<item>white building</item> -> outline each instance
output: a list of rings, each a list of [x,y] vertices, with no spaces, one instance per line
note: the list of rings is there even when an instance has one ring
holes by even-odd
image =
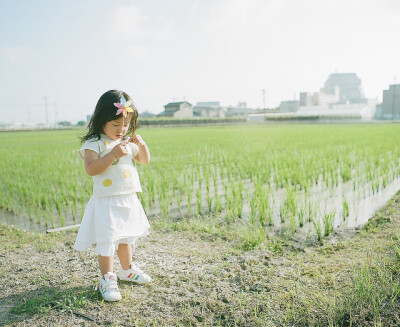
[[[179,119],[189,118],[193,118],[193,107],[190,103],[186,101],[181,101],[183,102],[176,102],[168,103],[168,104],[164,106],[165,111],[157,115],[159,117],[171,117]]]
[[[204,117],[223,118],[225,117],[225,113],[226,109],[222,108],[219,101],[216,101],[212,102],[198,102],[193,108],[193,112],[194,116]]]
[[[365,98],[361,86],[361,81],[355,73],[336,73],[331,74],[319,92],[311,93],[304,92],[300,93],[300,105],[296,115],[301,116],[329,116],[359,118],[363,120],[369,120],[374,118],[377,100],[370,100]]]
[[[290,100],[288,101],[282,101],[280,104],[279,109],[280,107],[280,112],[295,112],[298,110],[299,106],[299,101],[295,100]]]
[[[384,90],[383,93],[382,116],[383,119],[400,119],[400,84],[396,84],[394,85],[390,85],[388,90]]]
[[[332,117],[340,117],[344,118],[347,117],[356,118],[367,121],[374,119],[375,113],[376,101],[371,100],[367,103],[338,104],[334,104],[330,106],[323,105],[317,106],[301,106],[295,115],[300,116],[309,116]]]

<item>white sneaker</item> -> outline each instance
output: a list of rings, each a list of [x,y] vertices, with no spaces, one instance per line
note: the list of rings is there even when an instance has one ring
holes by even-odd
[[[134,282],[140,284],[144,284],[149,282],[152,280],[150,276],[146,274],[139,268],[133,263],[131,263],[130,269],[124,270],[122,268],[118,274],[118,278],[121,280]]]
[[[122,299],[122,297],[119,291],[117,283],[117,275],[111,272],[109,272],[100,280],[99,289],[99,290],[104,300],[109,301],[118,301]]]

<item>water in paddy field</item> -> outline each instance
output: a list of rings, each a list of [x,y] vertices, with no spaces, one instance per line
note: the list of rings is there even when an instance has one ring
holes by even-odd
[[[329,188],[324,185],[321,178],[318,183],[309,192],[307,196],[305,192],[296,192],[296,198],[298,205],[304,208],[312,207],[315,216],[313,220],[320,221],[323,227],[323,217],[327,214],[334,214],[334,220],[333,225],[334,229],[351,229],[358,228],[367,223],[369,219],[373,217],[376,211],[389,201],[400,189],[400,176],[397,176],[394,181],[386,185],[384,189],[380,186],[374,194],[371,183],[366,183],[364,186],[355,188],[352,181],[343,184],[340,177],[338,186]],[[273,211],[273,226],[277,227],[278,229],[288,225],[288,216],[282,224],[280,214],[280,209],[286,198],[286,192],[283,188],[272,193]],[[348,215],[344,217],[344,201],[348,206]],[[307,228],[299,228],[298,233],[305,233],[311,229]],[[244,210],[246,217],[249,217],[249,206]],[[314,227],[311,228],[315,232]],[[304,226],[308,225],[305,222]]]
[[[33,231],[37,232],[39,231],[43,231],[39,223],[26,218],[22,215],[16,215],[6,210],[2,209],[1,208],[0,215],[0,220],[5,223],[9,225],[13,225],[21,228],[21,229]]]
[[[54,228],[61,227],[62,225],[57,213],[53,213],[47,220],[43,217],[39,218],[35,217],[26,217],[22,214],[16,215],[13,213],[3,209],[0,209],[0,221],[10,225],[16,226],[22,229],[37,232],[44,232],[48,230]],[[66,217],[63,226],[70,226],[78,223],[72,219],[72,215],[68,214]]]
[[[361,187],[353,185],[353,180],[343,184],[340,178],[337,186],[333,187],[327,187],[322,181],[322,176],[319,180],[307,193],[300,191],[296,191],[296,200],[298,207],[302,206],[303,208],[312,207],[315,215],[314,220],[319,219],[323,227],[322,217],[326,214],[334,213],[334,222],[333,227],[343,229],[352,229],[364,225],[374,214],[381,207],[400,190],[400,176],[397,176],[394,180],[383,189],[381,187],[373,193],[371,184],[367,183]],[[17,215],[0,208],[0,221],[4,222],[10,225],[14,225],[26,230],[41,232],[62,226],[61,221],[56,211],[51,214],[47,220],[43,217],[25,217],[21,214]],[[286,198],[286,189],[275,189],[271,192],[272,216],[273,225],[271,230],[279,230],[290,224],[288,216],[282,223],[280,215],[280,209]],[[254,190],[253,185],[248,185],[243,188],[245,193],[243,207],[242,220],[250,220],[250,213],[249,196]],[[183,211],[179,213],[175,205],[169,208],[168,218],[181,217],[187,215],[187,203],[183,202],[181,206]],[[157,200],[154,207],[146,209],[149,218],[158,219],[161,215],[160,206]],[[64,215],[64,226],[70,226],[79,223],[81,218],[73,219],[71,212]],[[306,233],[311,230],[315,232],[312,223],[305,223],[303,228],[299,228],[299,222],[296,221],[298,233]],[[348,206],[348,215],[344,218],[343,213],[344,198]],[[192,214],[196,213],[196,200],[194,195],[192,201]],[[223,192],[223,182],[219,181],[218,192],[221,196]],[[222,197],[221,202],[223,209],[226,205],[225,201]],[[203,197],[203,207],[206,207],[205,199]],[[211,195],[212,197],[215,191],[213,191]],[[226,213],[222,212],[222,216]]]

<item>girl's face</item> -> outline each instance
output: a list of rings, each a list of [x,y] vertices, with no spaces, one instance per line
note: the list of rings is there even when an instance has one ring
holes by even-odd
[[[113,140],[116,140],[121,139],[122,136],[126,134],[129,127],[129,115],[128,117],[124,119],[124,127],[123,124],[123,117],[121,117],[115,120],[109,121],[106,123],[103,129],[104,134],[108,137]]]

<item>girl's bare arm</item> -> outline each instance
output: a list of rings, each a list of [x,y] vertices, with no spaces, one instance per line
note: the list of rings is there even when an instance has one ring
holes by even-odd
[[[113,148],[112,151],[103,157],[100,158],[99,154],[91,150],[85,149],[84,163],[85,169],[88,175],[93,176],[97,175],[103,172],[111,166],[114,161],[128,154],[124,144],[119,144]]]
[[[150,153],[148,148],[146,144],[142,145],[139,145],[139,152],[135,157],[134,159],[141,164],[148,164],[150,161]]]
[[[139,162],[141,164],[148,164],[150,161],[150,152],[146,144],[140,135],[134,135],[130,138],[129,142],[135,143],[138,147],[139,149],[139,153],[134,157],[135,161]]]

